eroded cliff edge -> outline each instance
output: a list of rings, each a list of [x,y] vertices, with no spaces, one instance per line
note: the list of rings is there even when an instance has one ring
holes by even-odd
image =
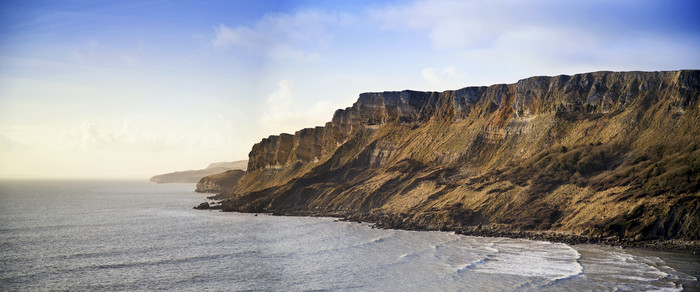
[[[230,192],[237,184],[244,175],[245,171],[238,169],[234,169],[232,170],[228,170],[224,172],[206,176],[202,178],[197,182],[195,192],[204,193],[221,193]]]
[[[545,234],[550,240],[559,237],[631,242],[677,239],[697,242],[700,236],[700,70],[684,70],[664,72],[598,72],[566,76],[526,78],[515,83],[437,92],[404,91],[361,94],[354,106],[336,112],[325,126],[267,138],[255,145],[249,155],[248,170],[232,190],[219,195],[224,210],[289,214],[343,216],[377,223],[383,227],[435,230],[455,230],[463,233],[491,235]]]

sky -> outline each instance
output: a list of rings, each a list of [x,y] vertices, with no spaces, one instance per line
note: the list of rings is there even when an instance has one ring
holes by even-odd
[[[326,124],[336,109],[350,107],[361,92],[412,90],[445,91],[469,86],[511,83],[529,76],[571,74],[604,70],[618,71],[700,69],[700,2],[667,0],[567,1],[436,1],[172,1],[164,0],[112,1],[90,0],[63,1],[5,0],[0,1],[0,178],[123,178],[146,179],[155,174],[206,167],[210,162],[246,160],[251,147],[265,137]]]

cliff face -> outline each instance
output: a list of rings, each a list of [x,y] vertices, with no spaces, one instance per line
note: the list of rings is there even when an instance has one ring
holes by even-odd
[[[221,196],[225,210],[349,216],[371,220],[390,227],[457,230],[474,233],[484,230],[502,230],[513,232],[544,230],[586,237],[614,237],[630,240],[665,238],[700,239],[700,70],[665,72],[599,72],[566,76],[527,78],[516,83],[438,92],[403,91],[361,94],[354,106],[336,112],[325,126],[267,138],[254,146],[249,156],[248,171],[234,188]]]
[[[201,178],[197,183],[195,192],[204,193],[217,193],[228,192],[232,190],[234,186],[236,186],[238,182],[244,175],[245,171],[238,169],[234,169]]]

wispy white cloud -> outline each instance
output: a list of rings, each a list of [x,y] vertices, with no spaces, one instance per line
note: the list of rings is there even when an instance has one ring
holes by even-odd
[[[6,134],[4,133],[0,133],[0,152],[11,152],[15,151],[18,147],[18,143],[16,142]]]
[[[491,1],[420,0],[381,8],[370,11],[372,18],[387,32],[413,33],[426,38],[438,55],[454,56],[454,63],[463,63],[455,67],[468,67],[472,73],[496,70],[504,74],[515,72],[522,77],[534,74],[551,73],[574,73],[578,70],[653,70],[683,68],[688,63],[698,64],[700,57],[691,55],[698,45],[697,40],[679,37],[678,34],[689,33],[687,29],[673,29],[678,21],[655,11],[661,4],[654,1],[592,1],[576,2],[495,0]],[[667,6],[680,4],[671,2]],[[684,58],[668,56],[689,56]]]
[[[108,151],[117,149],[122,145],[129,144],[135,142],[133,134],[122,129],[108,130],[101,128],[93,122],[85,120],[78,126],[64,132],[60,135],[60,146],[68,149],[72,149],[84,151]]]
[[[293,81],[285,79],[278,82],[278,88],[267,97],[265,104],[265,109],[260,117],[260,123],[264,133],[277,134],[281,132],[292,133],[303,128],[321,126],[331,119],[333,111],[337,108],[327,101],[317,101],[310,107],[300,109],[296,104],[298,100]]]
[[[211,41],[212,46],[219,49],[242,48],[252,53],[260,53],[266,56],[281,60],[286,59],[302,59],[315,57],[319,49],[323,49],[332,38],[329,28],[352,22],[354,17],[348,14],[327,13],[315,10],[308,10],[289,14],[268,14],[250,26],[244,26],[230,27],[224,24],[220,24],[214,28],[215,36]]]
[[[452,66],[449,66],[441,69],[435,68],[429,68],[423,69],[421,73],[424,80],[425,80],[432,86],[438,88],[445,89],[456,86],[460,86],[463,81],[458,79],[459,74],[458,69]]]
[[[70,50],[70,55],[67,57],[74,62],[85,64],[95,63],[97,64],[126,65],[132,67],[138,66],[145,53],[142,43],[132,47],[116,47],[105,45],[96,38],[91,38],[87,41],[79,44]]]
[[[380,27],[387,30],[416,31],[427,33],[434,46],[438,48],[450,48],[472,46],[491,39],[494,33],[503,28],[495,21],[501,17],[493,17],[494,11],[491,11],[492,3],[477,1],[416,1],[406,5],[389,6],[370,11],[372,17],[380,23]]]
[[[108,124],[86,120],[62,131],[53,128],[31,127],[14,127],[2,126],[0,134],[0,176],[13,176],[24,173],[50,177],[57,177],[78,175],[86,177],[117,174],[128,177],[148,177],[159,172],[165,172],[203,167],[211,162],[244,158],[250,146],[259,139],[251,140],[244,129],[251,126],[229,117],[222,113],[213,113],[209,118],[194,123],[163,128],[156,124],[139,123],[126,119],[120,125]],[[239,152],[241,147],[246,152]]]
[[[116,128],[102,127],[91,121],[84,121],[78,126],[61,133],[58,146],[65,149],[93,152],[117,152],[128,153],[136,151],[154,152],[171,151],[189,151],[198,152],[216,149],[222,150],[235,144],[237,132],[234,122],[228,119],[221,113],[216,113],[212,119],[202,121],[184,128],[156,129],[145,126],[139,127],[130,120],[124,120],[121,126]],[[42,146],[47,147],[49,141],[44,141],[48,143]]]
[[[231,46],[238,46],[250,49],[256,48],[264,43],[264,39],[249,28],[244,26],[240,26],[235,28],[231,28],[223,24],[221,24],[215,28],[216,37],[211,41],[214,47],[221,48],[227,48]]]
[[[326,4],[293,1],[269,13],[232,1],[200,5],[197,12],[180,10],[191,5],[156,5],[163,13],[149,17],[128,9],[115,21],[115,9],[98,9],[101,5],[74,5],[73,9],[94,15],[86,22],[86,15],[59,13],[26,27],[21,21],[9,19],[8,34],[2,35],[7,44],[0,57],[0,164],[0,168],[32,173],[43,168],[58,174],[83,172],[88,174],[105,165],[104,173],[156,172],[177,170],[179,165],[206,164],[213,161],[244,158],[253,143],[265,136],[320,125],[330,120],[335,109],[351,105],[359,92],[404,89],[439,90],[514,81],[533,75],[567,74],[601,70],[666,70],[699,67],[700,61],[696,1],[652,0],[529,1],[511,0],[473,1],[443,0],[408,0],[366,5],[357,3],[320,7]],[[63,5],[34,5],[23,5],[29,16],[45,10],[65,10]],[[248,17],[234,19],[235,15],[257,15],[264,16],[248,21]],[[219,20],[230,16],[231,22]]]

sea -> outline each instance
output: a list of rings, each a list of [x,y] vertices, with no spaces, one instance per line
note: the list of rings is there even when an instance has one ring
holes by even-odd
[[[206,200],[207,195],[194,193],[194,184],[156,184],[143,181],[71,181],[1,180],[0,185],[0,291],[394,291],[668,291],[699,291],[700,256],[696,255],[594,245],[576,245],[519,239],[463,236],[448,232],[426,232],[373,229],[370,224],[339,221],[333,218],[291,217],[198,210],[191,208]]]

